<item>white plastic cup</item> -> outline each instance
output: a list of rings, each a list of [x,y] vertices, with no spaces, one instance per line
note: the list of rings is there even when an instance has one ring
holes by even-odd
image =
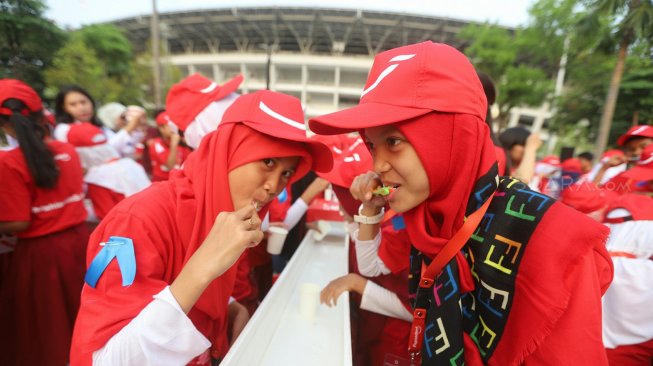
[[[304,283],[300,285],[300,313],[303,318],[310,321],[314,319],[319,304],[320,288],[317,284],[311,283]]]
[[[314,231],[313,238],[314,236],[314,240],[318,242],[324,239],[327,235],[331,229],[331,225],[326,221],[322,220],[318,220],[320,221],[317,221],[317,226],[319,230],[319,233],[318,231]]]
[[[276,255],[280,254],[282,250],[284,243],[289,231],[286,229],[281,227],[271,226],[268,230],[269,236],[267,240],[267,250],[269,254]]]

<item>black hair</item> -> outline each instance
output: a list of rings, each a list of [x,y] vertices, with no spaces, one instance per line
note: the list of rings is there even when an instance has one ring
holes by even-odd
[[[164,108],[158,108],[154,110],[153,114],[153,118],[155,119],[162,113],[166,111],[166,109]]]
[[[594,157],[594,155],[590,152],[585,152],[578,154],[577,158],[587,159],[585,160],[593,161]]]
[[[32,113],[27,117],[20,112],[29,108],[20,100],[11,98],[6,100],[2,105],[2,107],[9,109],[13,112],[11,116],[1,115],[0,120],[2,124],[9,123],[15,132],[20,147],[32,177],[38,187],[45,188],[53,188],[57,183],[60,173],[55,161],[53,154],[44,141],[47,132],[42,122],[43,116],[42,111]]]
[[[80,93],[89,99],[93,108],[93,114],[90,122],[98,127],[102,128],[103,124],[96,115],[96,105],[94,100],[90,94],[86,90],[79,86],[75,85],[69,85],[61,88],[56,97],[55,106],[55,115],[57,123],[64,123],[68,124],[76,121],[65,109],[65,99],[68,94],[72,92]]]
[[[499,136],[499,140],[501,144],[504,149],[509,150],[516,145],[525,145],[528,136],[532,133],[523,127],[518,126],[504,130]]]
[[[490,135],[493,142],[495,146],[501,147],[500,142],[493,130],[493,120],[491,112],[491,107],[494,103],[496,99],[496,88],[493,81],[490,76],[480,71],[476,71],[479,78],[483,87],[487,102],[487,109],[486,114],[485,121],[489,127],[490,131]]]

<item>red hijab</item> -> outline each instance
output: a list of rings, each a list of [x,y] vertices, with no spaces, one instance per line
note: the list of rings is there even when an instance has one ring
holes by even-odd
[[[301,159],[295,175],[291,179],[291,183],[306,174],[310,168],[313,160],[302,143],[278,139],[259,132],[243,124],[230,123],[222,126],[216,131],[208,135],[203,139],[199,149],[188,157],[182,170],[175,171],[171,176],[170,181],[175,187],[177,198],[177,223],[186,248],[184,262],[173,263],[173,270],[176,274],[201,245],[212,227],[215,219],[220,212],[234,210],[228,182],[228,172],[247,163],[271,157],[284,157],[297,156]],[[233,266],[209,285],[196,303],[193,310],[189,316],[194,319],[193,312],[200,312],[226,327],[226,307],[233,288],[236,272]],[[213,329],[213,337],[219,337],[225,329]],[[258,213],[263,217],[268,209],[267,205]]]
[[[454,114],[433,112],[396,125],[401,133],[405,135],[416,151],[429,178],[430,194],[426,201],[404,214],[409,235],[415,247],[430,257],[434,257],[463,224],[467,209],[468,200],[478,179],[487,173],[496,162],[496,154],[487,126],[481,118],[467,114]]]

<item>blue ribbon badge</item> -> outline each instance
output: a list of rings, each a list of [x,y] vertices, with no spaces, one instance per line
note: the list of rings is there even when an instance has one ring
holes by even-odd
[[[85,277],[85,282],[90,286],[95,288],[99,279],[114,258],[116,258],[119,266],[122,278],[122,286],[128,286],[134,283],[136,272],[136,262],[133,242],[130,238],[111,236],[107,242],[99,244],[104,247],[95,257],[90,265]]]
[[[284,203],[288,198],[288,194],[286,188],[284,188],[282,192],[277,197],[280,203]]]
[[[403,216],[399,215],[394,215],[391,220],[393,227],[395,231],[399,231],[405,229],[406,227],[406,225]]]

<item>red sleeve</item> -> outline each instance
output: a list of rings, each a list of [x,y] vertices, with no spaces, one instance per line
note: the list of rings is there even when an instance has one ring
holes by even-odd
[[[26,179],[18,167],[14,166],[15,160],[10,156],[5,156],[0,162],[0,182],[2,182],[2,188],[0,191],[0,221],[8,222],[13,221],[30,221],[31,213],[31,196],[29,186],[31,185]]]
[[[152,296],[160,292],[168,283],[164,278],[171,276],[166,269],[165,262],[168,254],[161,248],[166,242],[154,225],[128,213],[114,210],[91,235],[87,251],[87,268],[101,248],[99,243],[107,241],[110,236],[119,236],[132,239],[136,258],[136,278],[131,286],[122,286],[122,277],[116,259],[112,261],[101,276],[95,288],[84,284],[82,292],[80,310],[76,321],[71,350],[71,365],[90,365],[93,352],[104,346],[109,339],[126,325],[147,305],[153,300]]]
[[[379,257],[384,263],[394,274],[398,274],[409,268],[410,252],[410,241],[406,230],[395,231],[392,225],[387,225],[382,227],[381,242],[379,249]]]

